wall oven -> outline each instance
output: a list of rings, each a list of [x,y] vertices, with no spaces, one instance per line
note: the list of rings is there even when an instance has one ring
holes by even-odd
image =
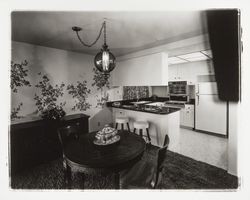
[[[169,90],[169,95],[178,95],[182,96],[184,95],[188,95],[188,90],[187,92],[188,88],[187,85],[187,81],[174,81],[172,82],[168,82]]]

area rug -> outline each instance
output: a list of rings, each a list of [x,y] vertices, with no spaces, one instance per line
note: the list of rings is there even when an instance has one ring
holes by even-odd
[[[238,178],[229,174],[224,170],[195,160],[173,152],[167,151],[164,162],[163,175],[162,180],[157,189],[207,189],[211,190],[226,189],[236,189],[238,186]],[[10,187],[14,189],[67,189],[64,183],[62,162],[61,158],[53,161],[22,172],[10,178]],[[84,189],[115,189],[114,180],[114,175],[110,174],[105,176],[98,174],[93,175],[85,175]],[[153,163],[156,156],[157,148],[158,147],[150,146],[145,153],[142,159],[148,159]],[[82,189],[82,179],[81,174],[75,173],[77,174],[73,174],[72,189]]]

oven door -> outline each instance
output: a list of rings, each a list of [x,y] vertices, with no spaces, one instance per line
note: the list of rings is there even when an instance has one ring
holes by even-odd
[[[170,82],[168,83],[169,87],[169,94],[172,95],[187,95],[187,81],[180,81],[176,82]]]
[[[176,95],[177,94],[173,95],[170,95],[169,101],[170,99],[170,101],[183,102],[188,102],[189,100],[189,96],[187,95],[180,95],[182,94]]]

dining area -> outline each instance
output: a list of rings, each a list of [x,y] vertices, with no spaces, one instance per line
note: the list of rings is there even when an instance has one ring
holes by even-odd
[[[72,174],[77,173],[81,178],[81,188],[84,189],[84,179],[85,175],[93,175],[98,174],[100,178],[107,175],[113,175],[113,181],[114,189],[155,189],[161,178],[162,165],[169,142],[168,136],[166,135],[163,147],[158,150],[153,161],[146,159],[144,154],[150,144],[146,144],[145,140],[140,136],[126,130],[117,130],[107,125],[101,131],[86,133],[84,133],[76,126],[67,126],[58,129],[58,134],[62,148],[64,179],[65,188],[71,189],[72,183]],[[105,140],[107,136],[116,134],[115,135],[114,139]],[[98,133],[103,135],[103,137],[98,137]]]
[[[75,190],[85,191],[92,190],[126,190],[130,189],[137,190],[201,189],[218,189],[238,188],[238,183],[235,176],[230,175],[224,170],[203,162],[198,161],[175,152],[169,149],[173,142],[166,132],[161,146],[156,146],[152,144],[149,137],[151,132],[140,129],[145,123],[134,122],[139,127],[125,127],[127,121],[124,117],[117,118],[116,122],[123,122],[124,124],[114,123],[107,124],[95,131],[90,130],[90,116],[80,113],[65,116],[58,121],[48,121],[40,119],[13,124],[10,127],[10,156],[11,160],[10,171],[11,176],[10,183],[12,189],[47,190],[45,189],[64,190],[68,191]]]

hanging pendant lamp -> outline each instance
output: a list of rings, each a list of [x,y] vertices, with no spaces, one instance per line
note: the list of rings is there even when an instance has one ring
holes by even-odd
[[[76,32],[78,38],[83,45],[89,47],[93,46],[99,39],[103,29],[104,31],[104,43],[100,51],[100,52],[97,53],[94,59],[94,63],[96,68],[105,75],[109,77],[109,73],[114,69],[116,65],[115,56],[109,51],[108,46],[106,43],[106,22],[104,21],[100,30],[99,34],[97,38],[93,43],[89,45],[83,42],[80,37],[78,33],[78,32],[82,30],[82,28],[78,27],[72,27],[72,30]]]

